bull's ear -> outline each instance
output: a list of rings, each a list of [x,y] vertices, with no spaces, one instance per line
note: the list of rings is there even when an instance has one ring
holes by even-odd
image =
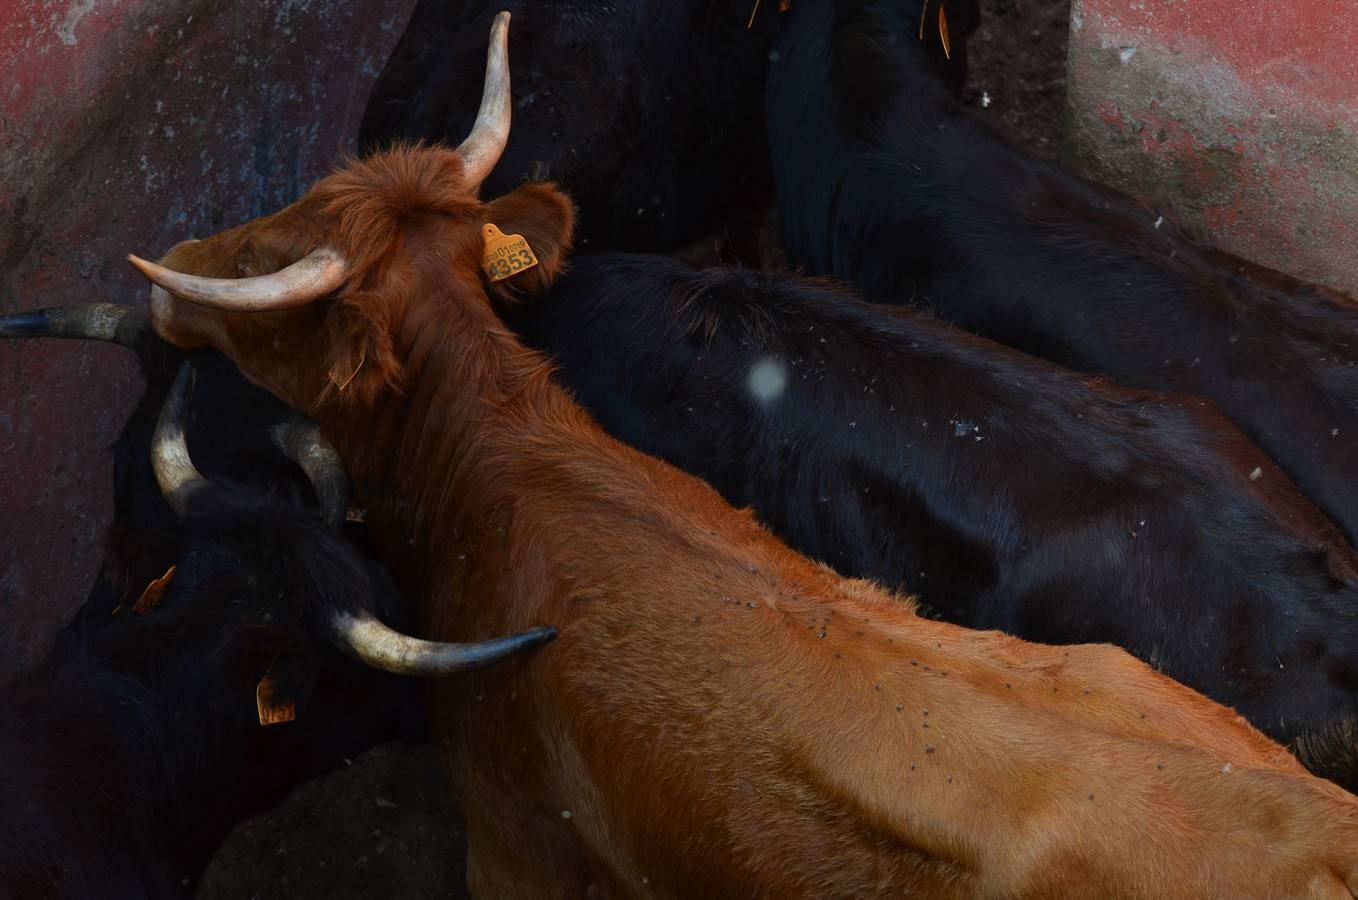
[[[379,292],[362,291],[343,297],[334,313],[327,317],[329,358],[322,398],[365,405],[371,403],[381,391],[396,384],[399,379],[400,367],[392,346],[392,337],[386,317],[389,307]]]
[[[527,270],[491,284],[492,289],[507,299],[539,293],[547,289],[560,271],[571,248],[575,214],[572,202],[556,185],[549,183],[525,183],[506,195],[484,205],[483,214],[485,223],[494,224],[504,235],[519,234],[526,240],[538,264]]]

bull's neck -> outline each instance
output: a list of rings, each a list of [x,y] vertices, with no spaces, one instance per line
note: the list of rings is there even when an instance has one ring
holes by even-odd
[[[383,392],[369,413],[333,409],[320,414],[322,428],[334,442],[349,469],[356,499],[366,506],[368,526],[378,541],[384,559],[409,591],[426,591],[430,559],[458,558],[478,536],[504,525],[523,489],[511,474],[522,466],[547,411],[569,401],[545,378],[543,358],[521,346],[484,303],[468,304],[465,299],[426,294],[427,299],[397,332],[395,350],[404,367],[399,389]]]

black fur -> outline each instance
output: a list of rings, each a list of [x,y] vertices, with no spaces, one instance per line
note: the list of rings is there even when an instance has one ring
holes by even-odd
[[[309,504],[315,501],[303,473],[268,440],[267,429],[295,415],[288,406],[246,380],[234,364],[212,349],[192,354],[195,375],[186,417],[185,433],[195,465],[211,480],[227,480],[268,490],[283,484]],[[161,493],[150,465],[150,447],[158,416],[186,354],[165,343],[147,327],[135,350],[146,387],[114,446],[114,513],[110,537],[116,551],[110,558],[128,561],[136,555],[134,549],[121,544],[176,528],[175,517]],[[147,570],[136,573],[142,583],[161,573]],[[150,564],[165,569],[157,558]]]
[[[1191,391],[1213,399],[1233,422],[1272,456],[1353,541],[1358,537],[1358,305],[1353,300],[1236,258],[1186,230],[1168,216],[1115,191],[1069,175],[1053,165],[1027,158],[964,109],[937,70],[935,56],[914,38],[920,0],[810,0],[794,4],[777,44],[778,62],[770,69],[767,104],[770,140],[785,241],[791,260],[813,272],[853,281],[874,301],[917,304],[969,330],[1066,365],[1142,389]]]
[[[394,737],[422,738],[419,684],[376,672],[329,646],[321,629],[328,611],[366,607],[399,629],[409,613],[384,571],[356,549],[362,534],[333,535],[319,521],[305,475],[269,443],[265,429],[291,415],[285,406],[246,382],[234,366],[215,352],[195,353],[196,376],[186,431],[193,459],[213,485],[197,495],[185,520],[175,516],[162,497],[148,462],[155,421],[184,355],[147,333],[136,349],[147,387],[115,446],[115,507],[106,558],[91,594],[42,666],[8,686],[0,720],[0,897],[118,898],[187,896],[221,840],[235,823],[277,804],[295,784],[332,769],[375,743]],[[254,688],[266,672],[298,709],[297,721],[265,728],[258,724]],[[173,564],[178,567],[155,611],[144,617],[130,610],[142,591]]]
[[[127,593],[114,613],[103,583],[77,622],[64,631],[46,664],[7,689],[0,721],[0,896],[93,898],[186,897],[218,844],[234,824],[279,802],[293,785],[334,767],[419,718],[418,696],[411,681],[374,672],[327,645],[322,625],[331,610],[365,608],[400,626],[405,605],[380,566],[359,556],[348,542],[328,531],[304,505],[233,485],[215,485],[194,496],[192,511],[175,530],[158,535],[157,558],[178,565],[159,603],[145,617],[130,610],[141,589]],[[254,687],[266,673],[298,710],[295,722],[267,727],[258,725]]]
[[[789,545],[852,576],[865,576],[918,593],[930,614],[973,627],[998,628],[1038,642],[1113,642],[1240,712],[1284,743],[1306,738],[1304,761],[1320,774],[1358,788],[1358,746],[1346,738],[1358,716],[1358,556],[1276,467],[1205,400],[1121,389],[970,335],[916,310],[868,304],[828,284],[728,270],[696,271],[664,258],[606,255],[579,259],[546,297],[504,311],[528,342],[555,357],[559,378],[614,436],[704,478],[736,506],[748,506]],[[751,370],[766,360],[787,379],[777,399],[760,402],[749,389]]]
[[[576,251],[608,250],[669,251],[701,237],[729,221],[736,255],[752,260],[761,214],[771,196],[762,108],[765,67],[777,15],[777,0],[764,0],[751,28],[746,29],[754,0],[623,0],[615,3],[538,0],[420,0],[402,38],[372,92],[360,130],[359,145],[367,153],[402,138],[459,144],[470,130],[481,96],[487,35],[492,17],[503,8],[513,13],[509,43],[515,116],[507,149],[481,192],[486,197],[500,196],[527,180],[553,180],[570,192],[579,209]]]

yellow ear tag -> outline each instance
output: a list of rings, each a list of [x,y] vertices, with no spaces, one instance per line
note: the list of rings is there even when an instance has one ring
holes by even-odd
[[[294,721],[296,717],[295,705],[294,701],[277,702],[275,697],[276,687],[271,677],[267,674],[257,683],[256,694],[258,719],[261,726],[267,726]]]
[[[482,261],[482,266],[490,282],[498,282],[538,265],[538,261],[525,238],[517,234],[504,235],[495,224],[488,223],[483,226],[484,246]]]
[[[938,28],[939,34],[946,59],[950,61],[951,57],[950,48],[950,40],[945,9],[944,5],[940,5],[938,13]]]
[[[150,614],[158,603],[166,587],[169,583],[177,570],[177,565],[172,565],[162,576],[152,581],[146,588],[132,607],[133,612],[143,616]]]

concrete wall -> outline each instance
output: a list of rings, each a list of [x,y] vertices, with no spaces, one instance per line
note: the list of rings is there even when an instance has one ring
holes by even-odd
[[[129,250],[153,258],[181,238],[208,233],[266,212],[292,200],[351,145],[368,91],[407,19],[414,0],[270,0],[228,4],[212,0],[0,0],[0,313],[101,299],[144,303],[146,286],[122,260]],[[0,342],[0,677],[36,659],[86,594],[98,566],[111,503],[111,444],[140,387],[134,364],[122,349],[67,342]]]
[[[1259,262],[1358,294],[1358,6],[1340,0],[1072,0],[1065,159],[1070,168],[1140,195],[1167,197],[1186,219],[1209,227],[1223,245]]]

